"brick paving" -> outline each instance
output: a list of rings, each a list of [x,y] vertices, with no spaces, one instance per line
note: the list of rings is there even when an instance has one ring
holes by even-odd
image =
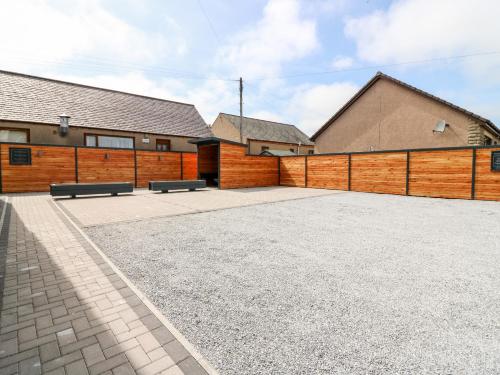
[[[204,361],[187,349],[176,335],[170,331],[57,208],[48,195],[17,195],[9,197],[5,212],[4,223],[0,236],[0,288],[3,292],[0,304],[1,319],[0,340],[0,375],[16,374],[104,374],[108,375],[129,374],[205,374],[214,372]],[[0,214],[5,204],[0,198]]]

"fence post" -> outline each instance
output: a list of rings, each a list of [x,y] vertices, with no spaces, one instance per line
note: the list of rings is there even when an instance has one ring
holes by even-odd
[[[407,151],[406,170],[406,194],[408,197],[409,193],[409,183],[410,165],[410,153],[411,152]]]
[[[77,145],[74,146],[74,150],[75,170],[75,182],[78,183],[78,149]]]
[[[278,186],[281,186],[281,156],[276,157],[278,158]]]
[[[135,147],[134,148],[134,185],[136,189],[137,187],[137,155]]]
[[[351,191],[351,158],[352,154],[349,153],[348,156],[348,191]]]
[[[184,154],[182,151],[180,154],[180,179],[183,180],[183,162]]]
[[[472,153],[472,168],[471,175],[472,173],[471,180],[471,199],[474,200],[475,198],[475,187],[476,167],[476,148],[473,148]]]
[[[1,159],[2,153],[2,144],[0,144],[0,194],[3,193],[3,185],[2,168],[2,157]]]
[[[307,163],[308,157],[306,154],[304,159],[305,161],[305,186],[303,187],[307,188],[308,183],[307,170],[307,166],[308,168]]]

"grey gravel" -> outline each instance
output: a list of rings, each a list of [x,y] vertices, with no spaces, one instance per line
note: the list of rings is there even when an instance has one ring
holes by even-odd
[[[440,373],[491,374],[500,372],[500,202],[490,202],[432,199],[357,193],[341,194],[189,215],[94,227],[86,229],[93,239],[222,374]]]

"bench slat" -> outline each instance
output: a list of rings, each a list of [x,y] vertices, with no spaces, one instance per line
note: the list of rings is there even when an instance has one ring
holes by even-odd
[[[119,193],[129,193],[133,192],[133,184],[128,182],[118,183],[80,183],[50,184],[50,192],[51,196],[71,196],[82,195],[105,194],[111,194],[115,195]]]
[[[198,188],[206,188],[206,180],[175,180],[173,181],[149,181],[149,190],[156,191],[163,191],[185,189],[194,190]]]

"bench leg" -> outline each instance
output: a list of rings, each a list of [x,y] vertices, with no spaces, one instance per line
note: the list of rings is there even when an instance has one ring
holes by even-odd
[[[118,193],[111,193],[112,196],[118,196]]]
[[[168,190],[161,190],[162,193],[168,193]]]
[[[195,188],[190,188],[189,191],[194,191],[197,189]]]
[[[72,200],[73,199],[76,198],[76,195],[71,195]]]

